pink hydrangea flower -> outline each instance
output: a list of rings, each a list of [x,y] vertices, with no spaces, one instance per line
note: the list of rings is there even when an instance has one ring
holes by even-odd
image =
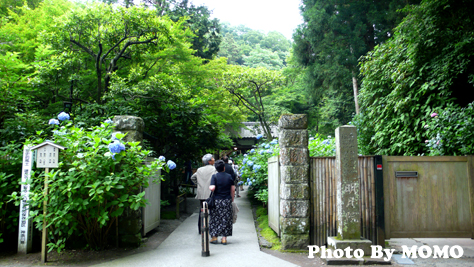
[[[428,143],[429,141],[430,140],[425,140],[425,143]]]
[[[439,115],[437,113],[433,113],[432,112],[431,117],[435,117]]]

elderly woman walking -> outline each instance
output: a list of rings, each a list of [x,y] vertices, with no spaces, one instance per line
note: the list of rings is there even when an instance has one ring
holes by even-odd
[[[200,207],[202,207],[203,202],[208,198],[211,192],[209,189],[211,178],[217,172],[213,164],[215,163],[214,157],[210,154],[205,154],[202,159],[204,166],[199,168],[191,177],[192,182],[197,185],[197,192],[196,199],[200,199]],[[200,208],[198,219],[198,231],[201,235],[201,210]]]
[[[209,189],[214,192],[215,204],[215,208],[210,211],[209,233],[213,238],[209,241],[214,244],[218,243],[217,237],[222,236],[221,244],[227,245],[227,237],[232,235],[233,212],[232,203],[234,201],[235,189],[234,180],[233,182],[232,176],[225,172],[225,163],[221,160],[215,161],[215,167],[218,173],[213,175],[212,176]]]

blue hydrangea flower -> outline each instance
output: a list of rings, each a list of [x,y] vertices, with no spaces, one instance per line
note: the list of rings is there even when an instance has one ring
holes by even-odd
[[[329,144],[329,140],[325,140],[321,143],[323,144],[327,144],[325,145]]]
[[[255,151],[255,149],[251,149],[250,152],[250,153],[254,153]]]
[[[56,119],[50,119],[48,124],[51,125],[59,125],[59,121]]]
[[[169,160],[168,159],[167,164],[169,169],[172,170],[176,168],[176,165],[173,161]]]
[[[125,150],[125,146],[117,140],[115,140],[115,141],[109,144],[108,147],[110,151],[112,154],[112,158],[115,159],[114,156],[116,153],[120,153],[120,152]]]
[[[62,112],[58,115],[58,119],[61,121],[68,120],[70,119],[70,115],[68,113]]]
[[[310,141],[314,140],[314,137],[310,137],[309,139]]]
[[[247,182],[250,182],[250,178],[247,178]]]
[[[270,144],[266,144],[265,147],[266,149],[270,148]]]
[[[253,170],[257,170],[261,168],[261,166],[256,164],[253,166]]]
[[[252,182],[248,182],[248,185],[251,186],[252,186]]]
[[[269,149],[265,151],[270,154],[274,152],[270,149]]]
[[[110,124],[114,122],[109,118],[105,120],[104,123]]]
[[[271,144],[275,145],[273,144],[278,144],[278,140],[276,139],[274,139],[269,143]]]
[[[247,164],[249,166],[253,166],[254,163],[252,161],[248,161]]]
[[[164,156],[160,155],[158,159],[159,159],[159,160],[164,162],[166,159]]]
[[[253,179],[252,182],[255,182],[255,179]]]
[[[247,157],[249,155],[245,154],[244,153],[244,157]]]
[[[256,139],[258,140],[262,138],[264,136],[261,134],[257,134]]]
[[[244,164],[247,162],[247,158],[244,158],[242,162]]]
[[[259,153],[261,156],[264,152],[264,150],[260,150]]]

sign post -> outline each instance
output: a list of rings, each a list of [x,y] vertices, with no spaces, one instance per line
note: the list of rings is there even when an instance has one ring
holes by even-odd
[[[59,165],[58,156],[60,148],[62,150],[66,148],[49,141],[45,142],[31,148],[31,150],[37,150],[36,156],[37,168],[45,168],[44,192],[43,213],[43,224],[42,239],[41,258],[41,262],[43,263],[47,262],[47,251],[46,247],[47,243],[47,222],[46,218],[47,214],[47,206],[48,184],[48,178],[49,168],[57,168]]]
[[[21,181],[21,193],[22,199],[20,203],[19,229],[18,244],[18,253],[25,254],[31,252],[32,246],[32,220],[28,218],[29,216],[29,207],[28,203],[29,197],[30,185],[26,183],[31,177],[31,173],[33,158],[33,151],[31,150],[31,146],[25,146],[23,154],[23,163]]]

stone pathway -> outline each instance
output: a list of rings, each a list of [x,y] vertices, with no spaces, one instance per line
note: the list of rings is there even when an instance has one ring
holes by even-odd
[[[250,266],[271,266],[273,267],[298,266],[273,256],[260,251],[257,234],[255,229],[251,207],[250,203],[247,198],[247,190],[240,193],[242,197],[235,199],[238,205],[240,210],[237,221],[233,229],[233,236],[228,237],[228,245],[216,244],[210,244],[210,257],[201,257],[201,237],[197,231],[197,225],[198,215],[197,211],[184,221],[156,250],[146,252],[99,264],[93,266],[137,266],[144,267],[151,266],[155,267],[162,266],[224,266],[228,267],[235,266],[241,267]]]

